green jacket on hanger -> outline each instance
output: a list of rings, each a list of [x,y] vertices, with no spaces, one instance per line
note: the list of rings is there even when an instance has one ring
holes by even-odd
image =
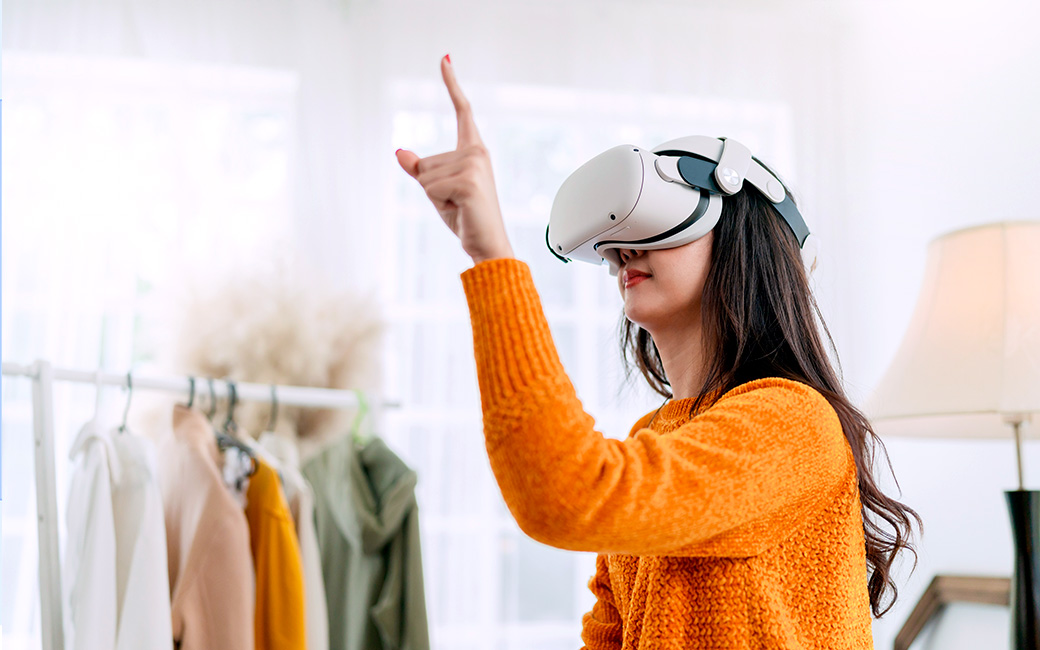
[[[306,463],[302,471],[314,490],[316,527],[327,599],[329,620],[329,648],[337,650],[426,650],[430,647],[424,593],[418,518],[415,493],[416,474],[377,437],[358,450],[352,436],[346,436]]]

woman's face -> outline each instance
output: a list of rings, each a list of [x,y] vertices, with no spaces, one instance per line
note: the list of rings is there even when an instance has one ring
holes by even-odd
[[[713,231],[690,243],[671,249],[640,251],[625,249],[619,251],[622,263],[617,277],[626,316],[634,323],[651,333],[661,332],[670,327],[688,326],[690,314],[699,314],[703,289],[710,265]]]

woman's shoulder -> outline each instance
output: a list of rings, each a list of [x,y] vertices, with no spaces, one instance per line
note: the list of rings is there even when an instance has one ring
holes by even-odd
[[[830,410],[830,404],[821,392],[813,387],[803,382],[781,377],[766,377],[740,384],[720,396],[714,405],[743,396],[750,396],[757,400],[766,400],[780,402],[789,402],[801,407],[811,403],[820,406],[826,406]]]
[[[782,411],[796,411],[806,416],[820,417],[837,419],[837,414],[827,399],[820,391],[804,382],[780,377],[767,377],[750,381],[740,385],[722,394],[709,408],[726,407],[730,408],[743,406]]]
[[[702,419],[723,416],[729,420],[736,418],[762,419],[802,425],[814,423],[814,427],[841,431],[841,424],[836,412],[821,392],[805,383],[781,377],[767,377],[746,382],[720,394],[710,395],[696,413],[690,413],[683,407],[693,404],[693,399],[677,400],[644,415],[633,425],[629,435],[650,426],[651,422],[665,424],[668,430]]]
[[[790,430],[798,435],[815,435],[821,432],[829,432],[837,443],[844,445],[844,436],[841,422],[836,411],[823,393],[806,383],[781,377],[767,377],[742,384],[724,393],[703,415],[707,415],[713,411],[726,413],[731,416],[744,417],[754,421],[767,420],[787,425],[779,428]]]

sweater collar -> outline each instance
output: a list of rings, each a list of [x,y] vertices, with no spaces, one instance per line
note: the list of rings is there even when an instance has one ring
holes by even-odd
[[[702,413],[712,406],[721,395],[721,389],[715,389],[705,394],[700,407],[696,412],[691,412],[698,398],[694,397],[668,400],[659,410],[652,420],[653,424],[672,424],[684,422]]]

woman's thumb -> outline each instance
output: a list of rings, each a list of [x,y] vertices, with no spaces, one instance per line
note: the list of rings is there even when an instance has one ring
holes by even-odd
[[[418,165],[420,158],[414,153],[410,151],[402,149],[398,149],[395,153],[400,166],[412,177],[416,178],[419,172]]]

